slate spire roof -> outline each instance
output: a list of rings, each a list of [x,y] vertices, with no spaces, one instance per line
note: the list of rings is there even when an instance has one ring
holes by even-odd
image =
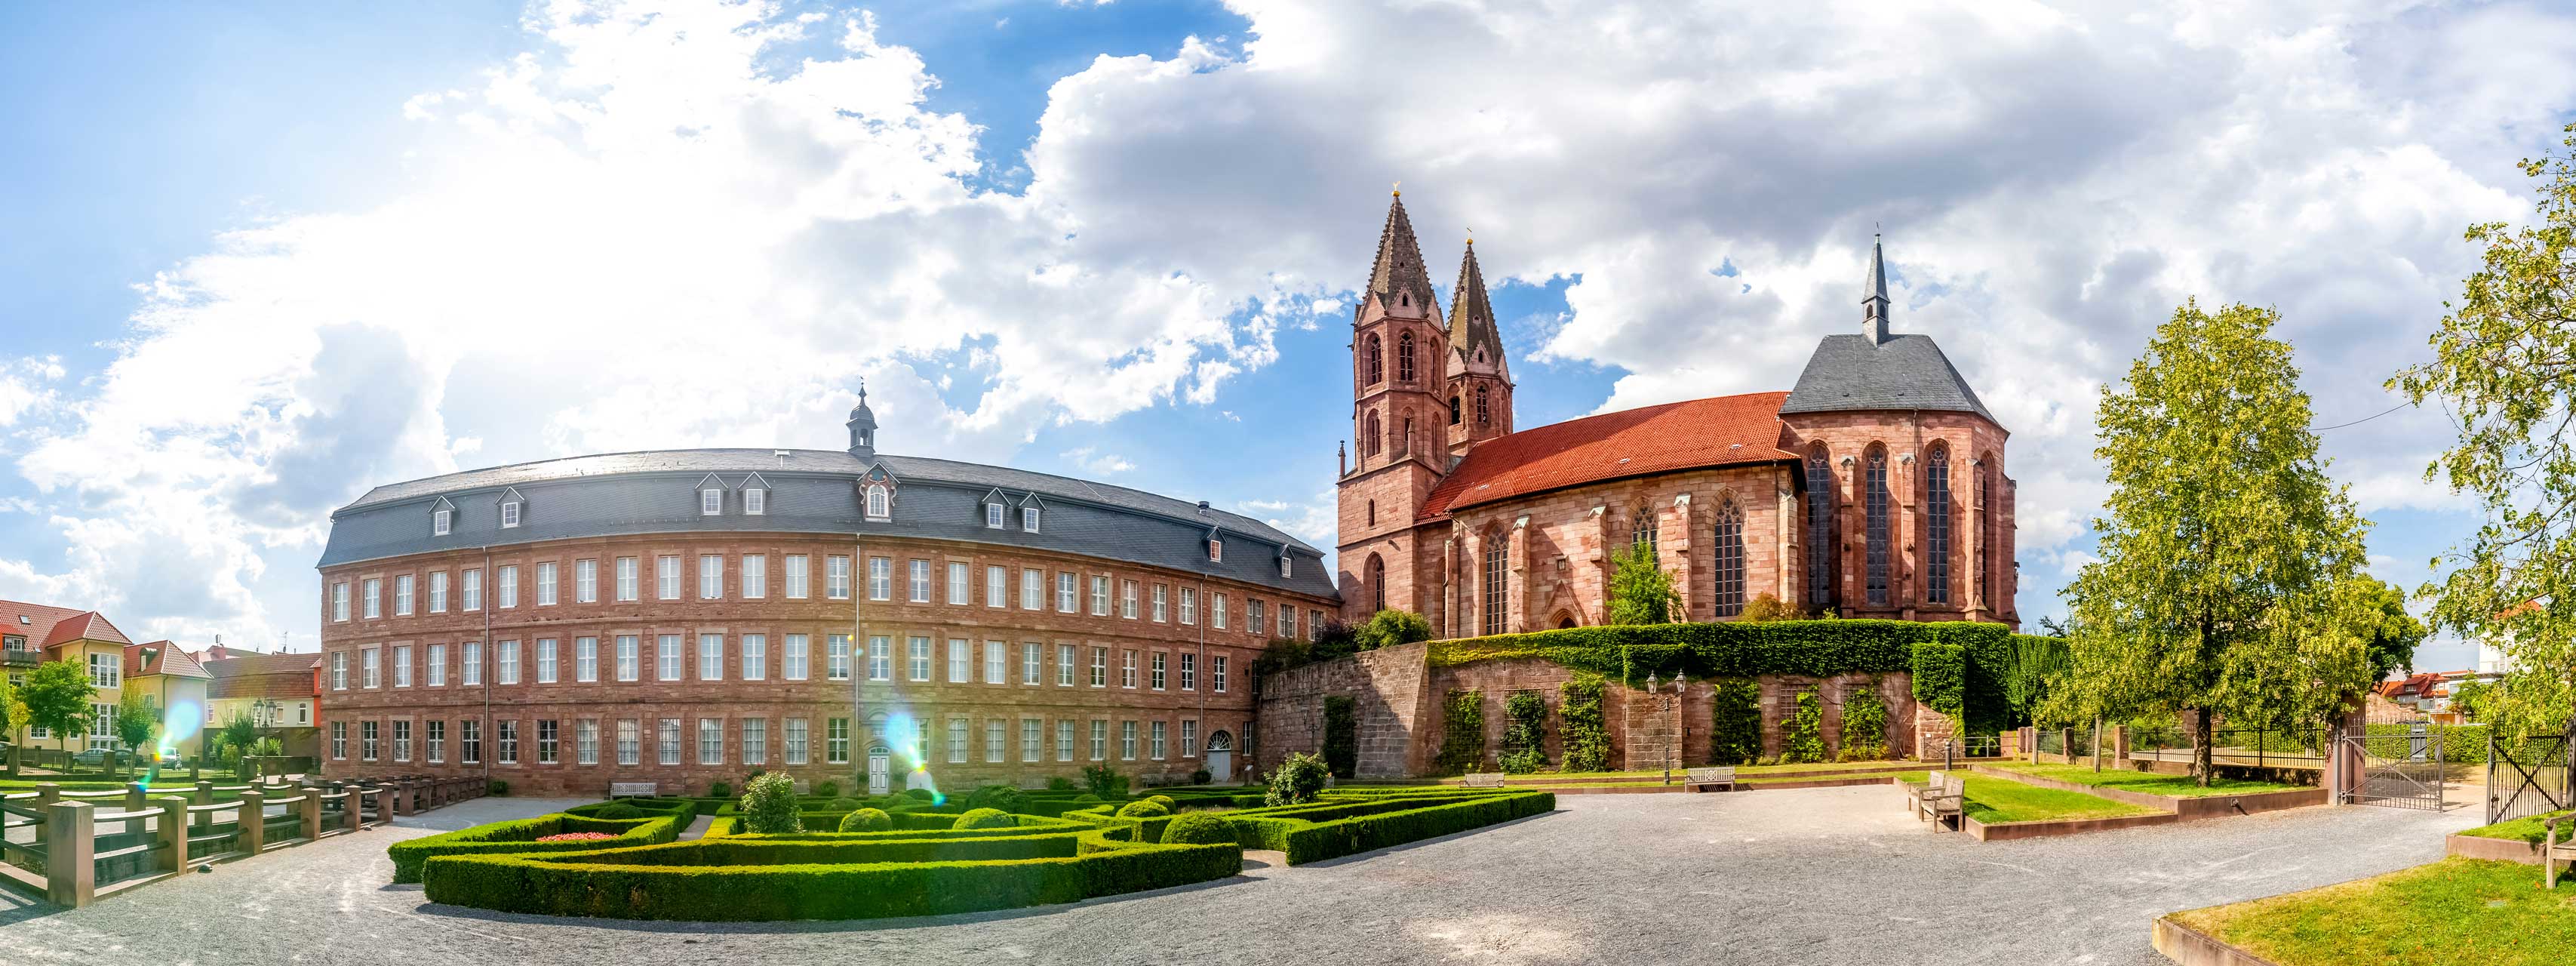
[[[1874,236],[1869,266],[1865,282],[1863,304],[1863,333],[1875,343],[1883,344],[1889,340],[1889,301],[1883,257],[1883,245],[1878,236]]]
[[[1862,335],[1828,335],[1821,341],[1780,410],[1781,414],[1881,410],[1935,410],[1971,412],[1991,420],[1996,419],[1930,336],[1915,334],[1898,335],[1888,332],[1888,306],[1882,245],[1874,241],[1869,270],[1864,283]]]
[[[1378,297],[1382,305],[1391,311],[1399,311],[1401,296],[1410,296],[1411,317],[1437,317],[1437,305],[1415,234],[1398,193],[1392,198],[1368,286],[1368,293]]]
[[[1467,242],[1448,322],[1449,344],[1462,357],[1472,358],[1479,347],[1485,350],[1486,358],[1500,365],[1505,355],[1471,237]]]

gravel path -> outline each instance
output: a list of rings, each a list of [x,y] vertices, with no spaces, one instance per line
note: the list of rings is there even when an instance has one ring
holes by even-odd
[[[2394,870],[2439,858],[2442,834],[2478,823],[2468,808],[2440,815],[2384,808],[2311,809],[2066,838],[1980,844],[1961,834],[1934,834],[1904,815],[1894,789],[1863,787],[1707,795],[1565,796],[1557,813],[1383,852],[1292,869],[1248,861],[1246,875],[1219,883],[1033,910],[878,922],[689,925],[522,917],[425,904],[417,886],[391,886],[383,846],[392,839],[558,809],[569,802],[483,798],[363,833],[232,864],[67,913],[0,894],[0,963],[25,964],[433,963],[700,966],[711,963],[1718,963],[1819,964],[1993,963],[2164,964],[2147,944],[2152,917],[2171,911],[2258,897]]]

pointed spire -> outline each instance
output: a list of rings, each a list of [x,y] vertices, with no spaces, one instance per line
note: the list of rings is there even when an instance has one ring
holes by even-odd
[[[1864,312],[1863,334],[1875,344],[1884,344],[1890,337],[1888,326],[1890,301],[1887,292],[1886,276],[1883,259],[1883,244],[1879,236],[1875,233],[1863,300]]]
[[[1473,246],[1473,239],[1468,238],[1447,324],[1450,347],[1463,357],[1472,359],[1480,348],[1484,350],[1486,359],[1499,366],[1504,358],[1504,351],[1488,296],[1487,290]]]
[[[850,418],[844,425],[849,429],[850,439],[849,452],[865,460],[874,456],[874,437],[878,424],[871,408],[867,405],[865,383],[862,377],[858,402],[850,412]]]
[[[1390,313],[1410,317],[1437,317],[1436,298],[1429,283],[1415,235],[1397,190],[1391,201],[1367,292],[1376,296]]]

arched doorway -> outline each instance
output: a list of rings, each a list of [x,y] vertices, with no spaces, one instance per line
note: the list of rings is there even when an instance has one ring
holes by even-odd
[[[1209,736],[1205,749],[1205,762],[1213,783],[1225,783],[1231,781],[1231,760],[1234,742],[1230,734],[1223,730],[1217,730]]]
[[[869,795],[880,796],[890,793],[890,750],[885,744],[873,742],[867,750],[867,779]]]

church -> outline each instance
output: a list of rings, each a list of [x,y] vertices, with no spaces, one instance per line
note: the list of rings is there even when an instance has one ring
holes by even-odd
[[[2007,433],[1929,335],[1893,332],[1882,249],[1874,244],[1858,307],[1858,332],[1824,336],[1790,389],[1654,405],[1517,429],[1509,362],[1471,241],[1444,314],[1399,193],[1390,204],[1370,278],[1353,313],[1353,441],[1338,477],[1338,574],[1343,620],[1356,623],[1385,608],[1422,613],[1442,639],[1602,624],[1613,562],[1634,544],[1648,545],[1673,579],[1688,621],[1730,621],[1766,594],[1800,613],[1926,621],[1965,620],[2017,625],[2013,480],[2006,473]]]

